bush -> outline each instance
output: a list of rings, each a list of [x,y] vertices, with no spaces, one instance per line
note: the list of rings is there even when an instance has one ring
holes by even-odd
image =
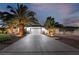
[[[6,41],[11,40],[11,36],[6,34],[0,34],[0,41]]]

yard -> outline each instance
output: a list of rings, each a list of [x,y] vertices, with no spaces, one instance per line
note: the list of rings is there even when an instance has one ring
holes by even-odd
[[[8,46],[12,44],[18,40],[19,40],[19,38],[15,36],[6,34],[0,34],[0,50],[1,50]]]

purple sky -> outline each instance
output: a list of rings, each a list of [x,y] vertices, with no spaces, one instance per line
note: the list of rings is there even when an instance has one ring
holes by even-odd
[[[37,4],[31,3],[27,3],[29,4],[24,4],[28,6],[28,8],[36,12],[37,13],[37,17],[41,24],[45,24],[44,23],[46,19],[46,17],[50,16],[54,17],[56,21],[61,23],[65,23],[65,25],[70,25],[72,22],[73,24],[77,22],[78,25],[79,19],[79,4],[76,3],[72,4],[63,4],[65,3],[61,4],[63,3],[58,4],[57,2],[57,4],[53,3],[35,3]],[[3,10],[1,11],[6,10],[7,10],[6,7],[8,5],[12,5],[10,6],[16,7],[16,4],[0,4],[0,10]],[[73,19],[72,20],[72,18],[73,18]]]

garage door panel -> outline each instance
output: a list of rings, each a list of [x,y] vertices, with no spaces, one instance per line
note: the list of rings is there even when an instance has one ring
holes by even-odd
[[[31,34],[35,34],[36,35],[41,34],[41,27],[31,27]]]

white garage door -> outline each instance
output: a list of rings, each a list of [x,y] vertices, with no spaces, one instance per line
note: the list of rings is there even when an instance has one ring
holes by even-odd
[[[31,34],[36,35],[42,34],[41,33],[42,28],[40,27],[31,27],[30,30],[31,30]]]

